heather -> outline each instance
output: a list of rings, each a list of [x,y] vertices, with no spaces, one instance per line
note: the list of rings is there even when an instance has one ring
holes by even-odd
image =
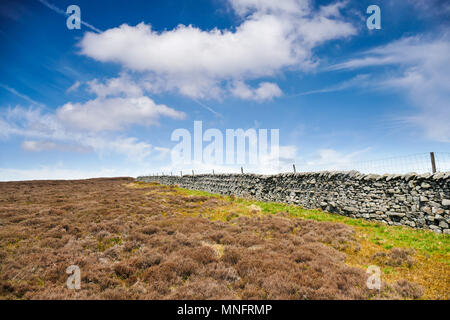
[[[152,183],[137,183],[131,178],[113,178],[65,181],[40,181],[0,183],[0,298],[5,299],[448,299],[449,285],[449,247],[448,236],[402,227],[390,227],[330,214],[319,210],[306,210],[299,207],[216,195]],[[369,290],[366,285],[368,265],[378,265],[382,271],[382,290]],[[81,290],[66,289],[66,267],[77,264],[81,270]]]

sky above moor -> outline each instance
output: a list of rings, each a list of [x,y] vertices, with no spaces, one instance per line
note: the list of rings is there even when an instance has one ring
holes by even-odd
[[[204,129],[215,128],[224,133],[226,129],[279,129],[280,168],[264,162],[255,171],[266,173],[290,170],[293,163],[305,170],[319,166],[333,169],[347,163],[435,151],[448,152],[450,140],[450,2],[435,0],[353,0],[331,1],[296,0],[223,0],[83,1],[45,0],[7,1],[0,2],[0,180],[75,178],[106,176],[130,176],[163,171],[195,170],[207,172],[215,166],[196,163],[180,167],[171,163],[170,151],[176,143],[170,138],[176,128],[184,128],[192,132],[195,119],[201,121]],[[66,28],[66,7],[74,4],[81,8],[81,30]],[[368,5],[378,5],[381,10],[381,29],[368,30],[366,23]],[[216,166],[216,171],[236,170],[237,166]]]

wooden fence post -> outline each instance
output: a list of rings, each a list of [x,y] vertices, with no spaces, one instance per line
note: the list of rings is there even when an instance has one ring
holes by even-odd
[[[434,152],[430,152],[431,166],[433,175],[435,172],[436,174],[436,168],[435,157]]]

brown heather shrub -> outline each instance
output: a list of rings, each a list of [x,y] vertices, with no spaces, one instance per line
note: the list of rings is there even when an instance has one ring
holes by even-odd
[[[233,292],[227,287],[225,283],[219,282],[212,279],[193,279],[181,287],[176,289],[175,292],[168,297],[170,299],[185,299],[189,300],[196,299],[207,300],[222,299],[233,300],[237,298]]]
[[[151,235],[159,233],[161,231],[159,227],[149,225],[144,227],[139,230],[140,232],[147,235]]]
[[[308,250],[301,249],[297,249],[294,253],[293,255],[294,257],[294,261],[297,263],[305,263],[313,260],[314,258],[314,253]]]
[[[211,277],[212,278],[216,280],[224,281],[230,283],[240,280],[240,278],[235,269],[231,267],[226,267],[222,264],[218,263],[215,263],[205,270],[205,276]]]
[[[227,203],[226,201],[215,198],[209,198],[201,204],[201,209],[212,209],[217,208],[217,207],[226,205]]]
[[[186,196],[188,197],[183,197],[182,200],[186,202],[203,202],[210,199],[209,197],[203,196]]]
[[[212,221],[197,215],[227,204],[223,199],[200,196],[183,196],[177,193],[175,188],[151,184],[140,184],[139,188],[125,187],[134,180],[125,178],[66,181],[41,181],[0,183],[0,299],[269,299],[327,299],[414,298],[421,297],[420,287],[410,282],[398,281],[384,297],[368,290],[365,284],[368,276],[363,269],[351,268],[344,264],[345,256],[340,250],[359,249],[352,228],[343,224],[286,218],[290,215],[285,212],[274,215],[257,215],[245,217],[230,213],[225,221]],[[413,253],[393,249],[387,253],[378,255],[373,259],[381,259],[388,265],[408,265]],[[82,290],[68,290],[65,283],[67,279],[66,268],[73,264],[80,266],[82,278]],[[223,249],[223,256],[216,254]]]
[[[415,259],[411,256],[414,254],[414,250],[410,249],[402,248],[393,248],[386,252],[379,252],[373,255],[372,260],[378,264],[396,267],[404,265],[410,269],[415,263]]]
[[[129,278],[135,274],[135,268],[131,267],[128,262],[121,262],[116,264],[115,264],[113,268],[115,273],[121,278],[125,279]]]
[[[144,253],[143,253],[139,256],[133,259],[132,263],[136,268],[140,269],[145,270],[152,266],[160,264],[163,259],[162,255],[152,252],[146,252]]]
[[[130,300],[137,299],[138,297],[134,292],[133,294],[132,290],[128,290],[122,287],[119,287],[111,289],[109,288],[103,291],[101,295],[101,299],[108,300]]]
[[[241,288],[240,289],[240,295],[242,299],[249,300],[254,300],[267,299],[267,294],[260,287],[255,284],[249,283],[250,284],[246,284]]]
[[[227,247],[224,251],[224,253],[222,257],[221,256],[221,260],[228,264],[234,265],[238,263],[240,259],[241,256],[238,249],[235,247]]]
[[[113,260],[117,260],[119,258],[120,250],[121,252],[120,246],[116,245],[116,246],[111,247],[107,249],[103,252],[103,256]]]
[[[134,241],[128,241],[124,244],[123,249],[126,252],[130,252],[136,249],[140,248],[141,242],[134,239],[132,240]]]
[[[212,231],[208,233],[208,239],[209,239],[214,242],[219,244],[221,243],[221,239],[224,237],[225,233],[222,231]]]
[[[156,265],[149,268],[143,273],[143,280],[151,285],[157,283],[159,287],[160,287],[158,291],[161,291],[163,288],[168,290],[169,287],[175,283],[177,279],[177,275],[175,271],[175,267],[171,264],[166,264],[162,265]]]
[[[192,258],[188,257],[182,257],[180,255],[176,262],[169,262],[168,265],[172,268],[173,268],[177,275],[183,279],[185,279],[198,272],[199,268],[199,266]]]
[[[406,280],[402,279],[403,280],[398,280],[393,286],[396,291],[400,296],[404,298],[417,299],[423,296],[424,292],[422,287],[420,285],[410,282]]]
[[[206,246],[184,250],[181,251],[180,254],[184,255],[191,258],[198,263],[205,265],[215,261],[217,261],[217,255],[214,249],[210,247]]]
[[[51,215],[57,215],[57,216],[65,214],[65,211],[64,210],[52,208],[53,209],[50,209],[48,214]]]

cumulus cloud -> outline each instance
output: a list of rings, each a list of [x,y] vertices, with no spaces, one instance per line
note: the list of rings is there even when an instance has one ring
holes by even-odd
[[[27,109],[19,106],[7,109],[0,113],[0,137],[7,138],[12,135],[19,136],[26,138],[21,145],[22,149],[31,152],[51,151],[76,152],[95,152],[101,155],[111,153],[123,155],[130,159],[140,161],[146,158],[154,151],[162,153],[150,144],[139,140],[137,138],[124,136],[123,130],[134,125],[149,126],[158,125],[162,118],[182,119],[186,117],[185,113],[178,111],[163,104],[158,104],[144,94],[144,86],[131,79],[125,72],[118,77],[102,81],[95,79],[86,83],[87,90],[97,96],[93,99],[78,103],[69,102],[59,107],[53,112],[49,112],[45,106],[31,107]],[[73,87],[78,87],[82,84],[76,81]]]
[[[95,79],[87,82],[87,91],[96,95],[96,98],[82,103],[77,103],[69,102],[60,107],[56,111],[56,118],[62,124],[76,130],[87,130],[92,132],[111,131],[116,131],[125,129],[125,127],[137,124],[147,126],[159,124],[159,117],[168,117],[174,119],[184,119],[186,115],[182,112],[169,107],[163,104],[156,104],[152,99],[145,95],[145,82],[133,80],[127,73],[121,73],[120,76],[102,81]]]
[[[257,88],[252,88],[248,86],[248,85],[241,81],[235,81],[232,86],[230,90],[233,95],[242,99],[249,100],[254,100],[258,101],[269,100],[273,99],[274,97],[278,97],[282,95],[282,91],[277,84],[268,82],[261,82]]]
[[[97,78],[87,82],[89,92],[93,93],[100,98],[104,98],[110,96],[119,96],[121,95],[131,97],[136,97],[143,96],[144,92],[141,85],[132,80],[130,76],[123,72],[119,77],[107,79],[104,83],[100,82]]]
[[[447,104],[450,99],[450,55],[450,41],[447,35],[439,39],[423,36],[415,36],[401,39],[379,47],[363,52],[361,56],[330,67],[331,70],[359,69],[357,68],[391,66],[390,71],[379,75],[371,81],[373,86],[378,88],[398,90],[406,94],[410,101],[417,109],[416,113],[402,118],[408,123],[423,128],[429,138],[437,141],[450,142],[450,109]]]
[[[265,76],[274,76],[284,68],[295,68],[301,70],[310,70],[318,63],[312,51],[316,46],[326,41],[350,36],[356,34],[356,29],[337,14],[338,8],[333,4],[314,11],[306,0],[267,1],[231,0],[231,5],[237,14],[242,16],[243,22],[233,30],[223,29],[203,30],[197,27],[180,25],[173,29],[161,32],[153,30],[151,25],[143,23],[133,26],[125,24],[118,27],[109,29],[99,34],[87,32],[80,41],[81,53],[102,62],[116,62],[128,69],[147,74],[152,81],[151,87],[155,90],[175,90],[184,95],[196,98],[216,97],[221,94],[223,81],[229,81],[255,79]],[[268,95],[269,100],[274,95]]]
[[[61,122],[75,129],[87,130],[96,132],[108,130],[113,131],[122,129],[126,126],[133,124],[137,124],[149,126],[157,124],[159,116],[164,116],[176,119],[184,119],[185,113],[173,109],[161,104],[155,104],[155,102],[146,96],[139,97],[131,97],[123,98],[119,97],[111,98],[99,98],[82,103],[67,103],[57,110],[56,115]]]

